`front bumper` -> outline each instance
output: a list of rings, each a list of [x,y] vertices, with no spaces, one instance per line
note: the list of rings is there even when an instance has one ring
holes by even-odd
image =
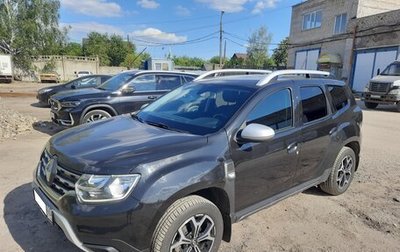
[[[57,124],[66,127],[71,127],[79,125],[80,118],[80,114],[72,112],[72,111],[67,109],[61,108],[61,110],[56,110],[52,109],[50,113],[51,113],[51,120]]]
[[[129,251],[138,252],[147,250],[140,250],[131,245],[132,240],[145,240],[144,236],[132,238],[135,234],[135,227],[141,226],[138,220],[138,225],[133,225],[134,219],[131,214],[141,208],[139,202],[131,197],[124,202],[106,205],[84,205],[77,202],[74,193],[68,193],[58,198],[52,193],[50,188],[44,183],[42,179],[37,177],[37,171],[35,171],[34,177],[32,185],[33,189],[45,204],[46,212],[44,214],[50,222],[58,226],[64,233],[67,239],[83,251],[108,251],[112,252],[123,251]]]
[[[400,95],[384,94],[379,93],[365,92],[364,94],[363,92],[362,100],[366,101],[367,102],[385,104],[395,104],[399,102],[400,100]]]

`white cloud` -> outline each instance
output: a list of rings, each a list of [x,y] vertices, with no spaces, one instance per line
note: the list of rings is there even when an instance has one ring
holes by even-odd
[[[175,13],[180,16],[189,16],[191,13],[191,11],[187,8],[181,5],[179,5],[175,7]]]
[[[198,2],[203,3],[207,5],[212,9],[220,11],[224,11],[230,13],[243,11],[245,9],[245,5],[249,3],[256,2],[256,3],[252,11],[253,14],[257,14],[262,12],[265,9],[269,8],[273,8],[277,5],[275,4],[281,0],[195,0]]]
[[[79,39],[86,36],[87,33],[94,32],[105,33],[112,34],[123,35],[124,33],[120,28],[110,25],[93,22],[87,22],[83,23],[61,23],[60,26],[63,27],[70,27],[70,31],[69,34],[72,38],[77,39]]]
[[[122,11],[121,6],[114,2],[110,2],[106,0],[61,0],[61,5],[66,8],[78,13],[88,16],[103,17],[117,17],[122,16]]]
[[[258,0],[256,4],[252,11],[253,14],[257,14],[261,13],[264,9],[271,8],[275,8],[278,1],[281,1],[279,0]]]
[[[219,11],[223,11],[231,13],[235,12],[239,12],[243,10],[246,3],[250,1],[248,0],[195,0],[202,3],[203,3],[207,5],[211,8]]]
[[[137,4],[143,8],[150,9],[155,9],[159,7],[160,5],[159,3],[153,0],[141,0],[137,1]]]
[[[143,30],[137,30],[133,32],[132,33],[133,39],[138,38],[136,39],[142,40],[147,42],[160,43],[179,43],[187,41],[187,37],[185,36],[179,36],[173,33],[167,33],[155,28],[147,28]]]

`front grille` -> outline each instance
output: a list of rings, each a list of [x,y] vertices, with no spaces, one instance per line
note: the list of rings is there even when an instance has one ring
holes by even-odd
[[[50,188],[59,195],[61,196],[65,194],[70,191],[75,191],[75,184],[79,178],[81,176],[64,168],[57,164],[56,164],[56,173],[54,178],[52,182],[49,184],[46,175],[46,167],[49,162],[53,157],[45,149],[41,157],[40,164],[40,168],[39,166],[40,171],[39,175],[43,181],[45,181]],[[55,162],[57,162],[56,160],[55,158]]]
[[[374,92],[381,93],[385,93],[389,92],[389,91],[391,84],[392,83],[385,83],[375,82],[371,82],[370,84],[369,91]]]

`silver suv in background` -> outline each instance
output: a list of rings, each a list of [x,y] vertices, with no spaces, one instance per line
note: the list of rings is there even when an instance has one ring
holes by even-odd
[[[400,113],[400,61],[395,61],[389,65],[386,69],[375,77],[371,79],[365,88],[363,95],[363,99],[366,107],[370,109],[374,109],[380,104],[397,104],[397,109]]]

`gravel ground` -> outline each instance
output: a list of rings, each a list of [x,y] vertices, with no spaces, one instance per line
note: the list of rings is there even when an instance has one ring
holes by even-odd
[[[395,112],[394,107],[384,107],[376,111],[364,110],[363,139],[360,167],[351,186],[345,194],[336,197],[328,196],[313,188],[259,212],[233,226],[233,234],[231,243],[223,243],[220,252],[261,251],[400,251],[400,140],[400,113]],[[22,97],[12,98],[8,97],[1,99],[7,108],[12,108],[24,116],[37,118],[43,124],[26,134],[16,136],[16,140],[7,139],[0,143],[0,209],[0,237],[1,251],[48,251],[69,252],[78,251],[65,237],[61,231],[47,223],[32,199],[31,183],[32,173],[44,145],[51,135],[60,130],[49,122],[49,109],[37,107],[33,97]]]

